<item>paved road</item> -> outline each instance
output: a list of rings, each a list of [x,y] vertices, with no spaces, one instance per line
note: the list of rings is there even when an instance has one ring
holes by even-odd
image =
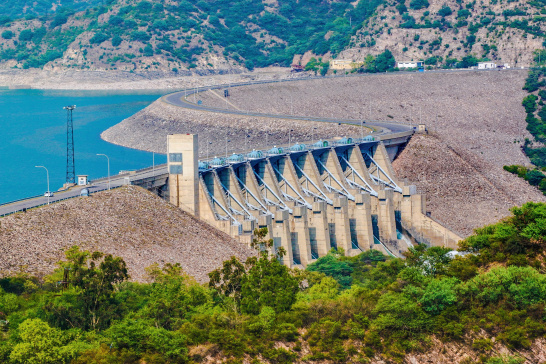
[[[167,173],[167,165],[159,165],[154,168],[150,167],[131,173],[111,176],[110,181],[110,188],[116,188],[127,184],[127,177],[130,181],[149,178]],[[49,201],[51,203],[68,199],[80,196],[81,190],[87,188],[91,194],[92,193],[108,189],[108,178],[103,178],[93,181],[89,186],[75,186],[68,190],[60,192],[54,192],[54,197],[50,198]],[[0,216],[7,215],[16,212],[48,204],[48,198],[43,196],[37,196],[1,205],[0,206]]]
[[[164,96],[162,100],[167,103],[180,107],[196,110],[235,115],[242,115],[271,118],[310,121],[343,123],[360,125],[361,120],[345,119],[338,119],[319,117],[300,116],[263,113],[248,111],[243,111],[218,108],[192,103],[186,100],[187,96],[200,92],[231,87],[244,86],[258,84],[278,83],[283,82],[295,82],[314,79],[322,79],[322,77],[310,77],[312,78],[256,81],[244,83],[232,83],[228,85],[221,85],[209,86],[185,90]],[[392,122],[376,120],[365,120],[365,125],[376,130],[376,135],[384,135],[393,133],[404,132],[413,130],[412,126]]]

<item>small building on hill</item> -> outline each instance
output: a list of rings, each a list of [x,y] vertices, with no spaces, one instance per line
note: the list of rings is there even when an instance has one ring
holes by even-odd
[[[424,66],[424,62],[422,61],[404,61],[402,62],[397,62],[397,68],[401,69],[410,68],[421,68]]]
[[[478,65],[478,69],[496,69],[497,67],[496,63],[495,62],[487,61],[485,62],[479,62]]]
[[[334,70],[351,70],[353,67],[354,62],[353,60],[345,59],[336,59],[334,60],[330,60],[330,68]]]

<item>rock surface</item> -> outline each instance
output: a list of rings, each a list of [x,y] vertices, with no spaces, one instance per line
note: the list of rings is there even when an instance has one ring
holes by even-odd
[[[270,148],[274,146],[288,145],[289,141],[293,144],[297,142],[307,142],[321,138],[333,139],[341,134],[351,135],[359,134],[361,129],[357,126],[342,125],[341,127],[334,123],[327,123],[235,115],[231,115],[186,109],[168,104],[162,101],[158,100],[140,112],[103,132],[100,137],[109,142],[138,149],[166,153],[167,134],[185,133],[199,134],[199,151],[201,158],[230,155],[247,151]],[[371,130],[364,128],[366,134]]]
[[[181,263],[185,272],[193,276],[200,282],[208,281],[207,274],[232,256],[236,256],[244,260],[253,253],[251,249],[239,243],[227,235],[185,213],[156,196],[138,187],[130,186],[108,191],[100,192],[86,198],[75,198],[0,219],[0,275],[13,274],[23,267],[30,273],[38,275],[47,274],[53,270],[56,262],[65,257],[63,251],[75,244],[86,250],[100,251],[122,257],[126,261],[132,280],[143,280],[145,276],[145,268],[156,262],[161,265],[168,263]]]

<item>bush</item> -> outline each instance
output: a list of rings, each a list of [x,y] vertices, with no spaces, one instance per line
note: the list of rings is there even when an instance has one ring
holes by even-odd
[[[122,38],[118,35],[117,35],[112,38],[112,46],[117,47],[122,43]]]
[[[110,36],[104,33],[95,33],[93,37],[89,40],[90,44],[99,44],[110,39]]]
[[[438,11],[438,15],[442,17],[445,17],[451,15],[453,12],[451,8],[449,6],[445,5]]]
[[[32,30],[28,29],[24,29],[26,30],[22,30],[19,35],[19,40],[23,42],[31,41],[33,36],[33,34]]]
[[[134,41],[138,41],[144,43],[148,42],[151,38],[151,36],[146,32],[136,30],[138,31],[133,31],[131,34],[131,39]]]
[[[3,37],[1,38],[8,40],[13,38],[14,34],[12,31],[8,30],[7,30],[3,32],[2,32],[1,36]]]
[[[410,8],[414,10],[419,10],[424,8],[428,8],[430,4],[429,4],[428,0],[411,0],[410,4]]]
[[[533,113],[536,111],[536,101],[538,100],[538,96],[534,95],[535,94],[530,94],[524,98],[522,102],[522,106],[525,108],[525,112],[528,114]]]
[[[546,176],[541,172],[537,170],[532,170],[526,173],[525,179],[533,186],[538,186],[541,182]]]

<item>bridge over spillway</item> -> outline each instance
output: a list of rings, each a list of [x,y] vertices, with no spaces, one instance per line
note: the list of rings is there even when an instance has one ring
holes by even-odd
[[[349,256],[372,248],[394,256],[399,256],[416,242],[437,246],[455,247],[460,237],[426,215],[424,196],[417,193],[415,186],[400,180],[395,175],[385,143],[370,136],[360,139],[345,138],[334,141],[320,141],[310,145],[296,144],[285,149],[276,147],[266,151],[255,150],[245,154],[234,154],[228,158],[217,158],[198,162],[198,136],[190,134],[168,135],[168,160],[167,173],[154,180],[155,185],[146,186],[158,189],[171,203],[216,227],[245,244],[251,244],[255,228],[267,227],[276,248],[283,247],[287,253],[283,260],[286,265],[306,265],[334,248],[342,248]],[[136,185],[151,181],[132,181]]]

